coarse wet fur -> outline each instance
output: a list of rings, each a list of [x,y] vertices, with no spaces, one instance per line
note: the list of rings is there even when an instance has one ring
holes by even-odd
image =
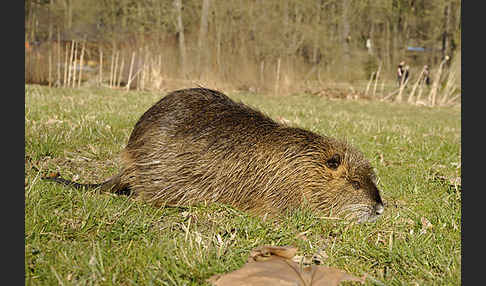
[[[278,123],[262,113],[241,103],[237,103],[218,91],[202,88],[193,88],[171,92],[146,111],[136,124],[122,153],[122,168],[120,173],[100,184],[80,184],[57,177],[49,179],[79,188],[84,187],[96,187],[118,193],[130,193],[158,206],[187,206],[205,202],[220,202],[251,213],[273,215],[296,209],[305,204],[315,211],[325,214],[338,215],[361,222],[375,221],[384,210],[373,169],[361,152],[344,142],[299,128],[291,127]]]

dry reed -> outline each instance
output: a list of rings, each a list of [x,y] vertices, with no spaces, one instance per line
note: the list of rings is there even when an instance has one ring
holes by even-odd
[[[86,40],[83,40],[82,48],[81,50],[80,61],[79,65],[80,67],[79,74],[78,85],[78,89],[81,85],[82,77],[83,64],[85,50]]]
[[[67,86],[68,70],[68,59],[69,49],[69,45],[70,44],[66,43],[65,55],[64,70],[63,87],[65,87]]]
[[[280,82],[279,84],[280,78],[280,70],[281,62],[281,58],[278,58],[277,65],[276,75],[275,86],[275,94],[279,95],[278,94],[279,92],[279,88]]]
[[[110,87],[111,89],[113,82],[113,75],[115,60],[115,52],[113,51],[112,53],[110,69],[109,88]]]
[[[72,68],[73,74],[71,85],[71,87],[73,87],[74,88],[76,80],[77,63],[77,59],[78,43],[76,42],[74,42],[74,49],[73,64]]]
[[[132,76],[134,61],[136,53],[134,50],[132,53],[131,61],[130,65],[128,78],[126,88],[128,91],[130,88],[130,87],[132,80]]]
[[[103,51],[101,45],[99,48],[99,62],[100,60],[99,67],[99,80],[98,82],[100,87],[102,85],[103,79]]]
[[[382,65],[381,62],[378,68],[378,70],[376,74],[375,83],[373,93],[373,97],[377,96],[376,95],[376,91],[378,82],[381,69]]]
[[[121,61],[121,63],[118,76],[117,84],[116,85],[118,89],[120,86],[123,73],[125,61],[125,56],[124,58],[122,54]]]
[[[57,33],[57,77],[56,86],[60,86],[61,84],[61,67],[62,49],[60,37],[60,31],[58,28]]]
[[[371,85],[372,84],[375,73],[376,72],[372,72],[371,76],[370,77],[365,91],[365,95],[368,95],[368,92]]]
[[[432,88],[429,94],[429,100],[430,106],[435,106],[437,94],[439,86],[440,80],[442,73],[444,65],[449,59],[449,56],[446,56],[441,62],[434,81],[432,87]]]
[[[413,98],[417,88],[421,82],[425,71],[425,67],[424,67],[421,72],[417,80],[414,85],[410,94],[407,102],[410,103],[414,103]]]

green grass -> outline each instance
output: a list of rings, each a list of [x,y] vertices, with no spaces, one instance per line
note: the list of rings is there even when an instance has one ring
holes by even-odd
[[[345,139],[364,152],[375,168],[380,179],[379,184],[386,207],[384,215],[376,223],[356,225],[340,220],[320,218],[306,210],[293,213],[276,220],[254,217],[223,205],[196,206],[185,209],[158,209],[127,197],[101,193],[79,191],[39,180],[40,175],[32,166],[42,170],[59,171],[65,178],[77,178],[81,182],[98,182],[117,172],[119,153],[126,143],[133,126],[146,109],[162,97],[164,93],[130,92],[101,89],[52,89],[36,86],[26,86],[25,105],[25,279],[27,285],[204,285],[210,276],[235,270],[245,263],[250,250],[261,245],[292,245],[299,248],[298,255],[310,255],[322,250],[328,255],[323,264],[340,268],[357,276],[368,275],[367,284],[380,283],[387,285],[460,285],[461,269],[461,192],[434,178],[434,172],[451,179],[461,176],[460,107],[434,108],[366,101],[331,101],[321,97],[306,95],[282,96],[267,96],[251,94],[228,94],[233,98],[258,108],[274,118],[282,117],[297,125],[318,133]],[[433,227],[426,228],[427,220]]]

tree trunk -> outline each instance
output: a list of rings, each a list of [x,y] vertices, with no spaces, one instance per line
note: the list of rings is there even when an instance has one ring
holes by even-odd
[[[144,16],[146,15],[144,7],[142,6],[143,2],[138,0],[137,5],[138,20],[143,22],[145,21]],[[139,25],[139,32],[140,45],[143,49],[145,46],[145,28],[143,24],[141,25]]]
[[[445,7],[444,10],[444,28],[442,36],[442,58],[444,58],[447,54],[448,56],[449,48],[449,40],[450,42],[449,36],[450,20],[451,16],[450,9],[451,11],[451,6],[448,2]]]
[[[68,31],[70,31],[72,27],[72,19],[73,9],[72,0],[65,0],[64,4],[65,6],[66,16],[66,20],[67,24],[66,27]]]
[[[48,6],[48,87],[52,87],[52,76],[53,56],[53,39],[52,41],[53,35],[53,26],[51,18],[51,8],[52,7]]]
[[[312,56],[312,64],[315,65],[317,64],[318,60],[319,43],[320,37],[321,32],[319,28],[314,31],[314,42]],[[315,25],[316,27],[320,27],[322,7],[322,1],[317,1],[316,7],[317,13],[315,21]]]
[[[208,17],[210,2],[210,0],[203,0],[203,3],[201,13],[201,20],[199,34],[198,43],[197,62],[196,60],[199,77],[201,77],[201,73],[205,73],[207,70],[208,47],[206,46],[207,42],[206,40],[207,36],[208,24]]]
[[[342,3],[342,9],[343,7],[342,14],[342,40],[344,67],[344,71],[347,72],[347,67],[349,66],[350,62],[350,46],[349,48],[350,40],[350,12],[351,6],[350,8],[351,1],[349,0],[343,0]]]
[[[220,76],[225,73],[223,73],[223,68],[221,59],[221,55],[222,35],[222,27],[221,22],[216,29],[216,34],[217,32],[216,39],[216,63],[218,71],[218,73]]]
[[[186,78],[187,74],[186,73],[186,51],[184,35],[184,29],[182,19],[182,5],[181,0],[174,0],[175,10],[176,8],[177,20],[176,29],[178,33],[180,58],[181,72],[183,78]]]

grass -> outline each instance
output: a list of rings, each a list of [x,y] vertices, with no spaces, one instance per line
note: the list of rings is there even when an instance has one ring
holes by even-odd
[[[357,276],[368,275],[367,285],[460,285],[461,269],[461,191],[436,178],[438,173],[447,180],[461,176],[460,107],[432,108],[381,102],[332,100],[310,95],[272,96],[228,93],[233,98],[258,108],[274,118],[282,117],[297,125],[318,133],[345,139],[364,152],[375,167],[380,178],[379,184],[386,207],[384,215],[376,223],[356,225],[343,221],[323,218],[304,209],[275,220],[255,217],[223,205],[203,205],[181,209],[158,209],[127,197],[93,192],[84,192],[39,180],[39,172],[34,169],[58,171],[66,178],[74,178],[81,182],[98,182],[117,172],[119,151],[124,147],[134,124],[145,110],[158,100],[163,94],[144,92],[130,92],[102,89],[54,89],[27,85],[25,97],[25,281],[28,285],[203,285],[210,276],[238,269],[245,263],[250,250],[260,245],[292,245],[299,248],[298,255],[311,255],[321,250],[327,254],[324,265],[340,268]]]

